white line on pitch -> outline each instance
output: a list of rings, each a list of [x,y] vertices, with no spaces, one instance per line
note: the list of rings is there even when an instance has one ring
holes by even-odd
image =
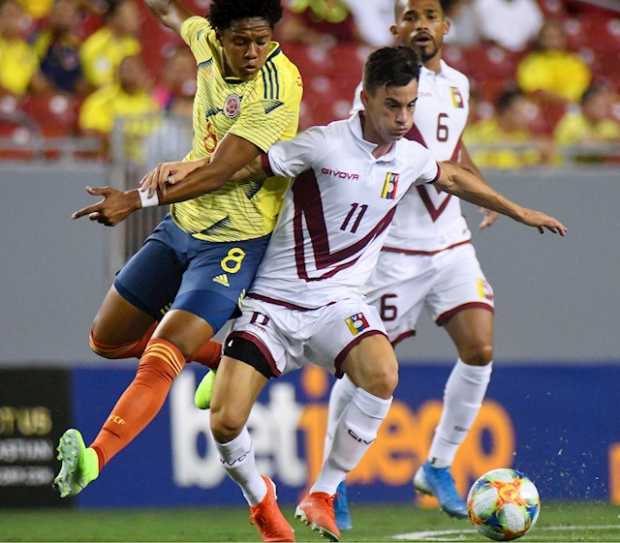
[[[412,532],[393,535],[392,539],[404,541],[413,540],[436,541],[448,541],[444,538],[448,537],[452,540],[456,539],[462,540],[466,534],[476,534],[478,530],[470,529],[458,530],[452,529],[450,530],[433,530]],[[558,531],[581,530],[620,530],[620,524],[612,525],[582,525],[542,526],[534,529],[535,532],[542,531]]]

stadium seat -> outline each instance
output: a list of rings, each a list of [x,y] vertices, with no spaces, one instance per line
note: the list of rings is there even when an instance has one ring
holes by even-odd
[[[305,82],[308,77],[316,75],[327,74],[330,72],[334,58],[333,52],[331,48],[308,46],[302,44],[292,43],[286,45],[286,54],[297,66]]]
[[[356,80],[356,86],[362,78],[363,68],[364,63],[371,51],[370,49],[353,44],[341,44],[334,47],[330,54],[334,61],[330,63],[328,70],[332,77]]]
[[[464,73],[469,74],[469,66],[466,55],[465,55],[460,47],[452,45],[446,45],[444,48],[444,53],[443,57],[447,64],[452,67]]]
[[[49,138],[71,136],[75,134],[77,129],[77,119],[78,115],[77,102],[74,97],[62,94],[45,94],[47,95],[33,96],[28,98],[24,101],[23,108],[24,112],[38,124],[41,130],[42,135]]]
[[[615,52],[616,56],[620,50],[620,18],[598,17],[591,17],[589,18],[584,18],[583,27],[586,45],[595,51],[607,53]]]
[[[144,4],[140,1],[139,5],[142,11],[142,17],[143,23],[141,32],[142,36],[142,57],[149,72],[155,78],[159,76],[165,60],[178,47],[183,44],[182,39],[173,31],[161,25]],[[204,9],[196,9],[197,12],[204,12]]]
[[[16,110],[10,114],[0,111],[0,160],[31,160],[36,157],[33,148],[32,141],[37,135],[36,125],[20,110]]]
[[[519,56],[518,54],[509,52],[500,47],[492,45],[478,45],[463,49],[463,53],[468,67],[468,72],[471,77],[478,81],[486,81],[490,79],[500,79],[505,78],[512,79],[514,75]]]
[[[560,0],[539,0],[539,5],[543,13],[546,17],[560,18],[566,15],[564,3]]]
[[[569,49],[574,50],[578,50],[583,47],[586,47],[587,42],[584,33],[583,22],[576,18],[569,18],[563,21],[563,27],[566,34]]]
[[[551,98],[543,94],[533,94],[531,98],[536,109],[532,109],[532,116],[529,123],[530,129],[535,133],[548,135],[552,134],[557,124],[567,111],[569,105],[565,100]]]

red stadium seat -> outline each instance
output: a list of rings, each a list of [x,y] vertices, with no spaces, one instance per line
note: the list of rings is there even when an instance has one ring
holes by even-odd
[[[316,75],[328,74],[331,70],[334,62],[334,56],[337,56],[333,49],[315,46],[307,46],[302,44],[293,43],[285,45],[285,50],[287,55],[297,66],[300,71],[304,81]]]
[[[473,47],[465,48],[463,51],[467,63],[469,75],[478,81],[485,81],[490,79],[513,78],[519,58],[518,54],[512,53],[505,50],[500,47],[492,45],[479,45]]]
[[[560,0],[539,0],[539,5],[545,16],[548,17],[559,18],[565,16],[566,14],[564,3]]]
[[[17,110],[10,114],[0,111],[0,160],[32,160],[35,156],[32,143],[37,134],[36,126],[32,122],[23,112]]]
[[[329,74],[333,77],[358,80],[356,84],[361,80],[363,72],[363,65],[371,51],[370,49],[353,44],[342,44],[333,48],[329,55],[334,59],[329,66]]]
[[[558,99],[554,99],[542,94],[534,94],[532,97],[533,102],[536,106],[536,115],[532,117],[530,124],[530,128],[533,132],[551,135],[557,124],[569,108],[568,102]]]
[[[620,51],[620,18],[598,17],[584,18],[584,34],[586,38],[586,44],[595,51],[608,53],[615,52],[617,56]]]
[[[25,100],[23,107],[24,112],[38,124],[41,130],[42,135],[49,138],[60,137],[66,137],[75,135],[77,128],[78,111],[77,106],[77,102],[74,97],[62,94],[46,94],[48,95],[32,96]]]
[[[446,63],[450,66],[466,74],[470,73],[469,72],[469,64],[466,56],[463,52],[461,48],[453,45],[445,45],[443,52],[443,57]]]
[[[567,37],[568,45],[571,50],[577,50],[586,46],[587,42],[586,36],[584,34],[584,24],[578,18],[568,18],[563,23],[563,27]]]

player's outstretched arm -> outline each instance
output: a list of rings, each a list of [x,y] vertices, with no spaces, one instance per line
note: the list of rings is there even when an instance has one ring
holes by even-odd
[[[222,141],[210,163],[201,166],[185,177],[182,183],[166,186],[166,190],[151,198],[147,197],[145,193],[137,189],[122,191],[109,187],[87,187],[87,192],[93,196],[102,196],[103,200],[74,212],[71,218],[76,219],[87,216],[92,220],[108,226],[113,226],[123,220],[132,213],[143,207],[155,205],[165,205],[192,199],[222,187],[229,180],[235,178],[235,174],[255,161],[263,152],[252,143],[245,139],[234,135],[228,134]]]
[[[461,148],[459,164],[469,171],[481,178],[485,179],[474,161],[464,143]],[[488,228],[494,224],[500,216],[497,212],[481,207],[480,211],[483,215],[483,219],[478,227],[482,230]]]
[[[239,181],[248,177],[250,173],[256,171],[256,161],[263,151],[246,139],[232,134],[227,134],[221,142],[211,161],[198,168],[184,178],[182,182],[177,184],[166,184],[160,198],[160,206],[192,199],[222,187],[228,180]]]
[[[180,1],[176,0],[145,0],[145,3],[164,25],[170,28],[179,34],[181,30],[181,26],[186,19],[194,15],[193,13],[182,5]]]
[[[436,183],[439,188],[464,200],[510,217],[519,222],[537,228],[542,234],[546,230],[564,236],[568,229],[558,220],[541,212],[520,206],[492,188],[480,177],[453,162],[441,162],[441,175]]]

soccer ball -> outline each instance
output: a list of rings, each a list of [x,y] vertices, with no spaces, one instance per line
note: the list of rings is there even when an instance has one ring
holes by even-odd
[[[540,500],[538,492],[534,484],[521,472],[511,469],[502,468],[490,471],[483,475],[472,485],[467,498],[467,504],[469,517],[480,533],[491,539],[499,541],[509,541],[522,536],[536,523],[540,510]]]

